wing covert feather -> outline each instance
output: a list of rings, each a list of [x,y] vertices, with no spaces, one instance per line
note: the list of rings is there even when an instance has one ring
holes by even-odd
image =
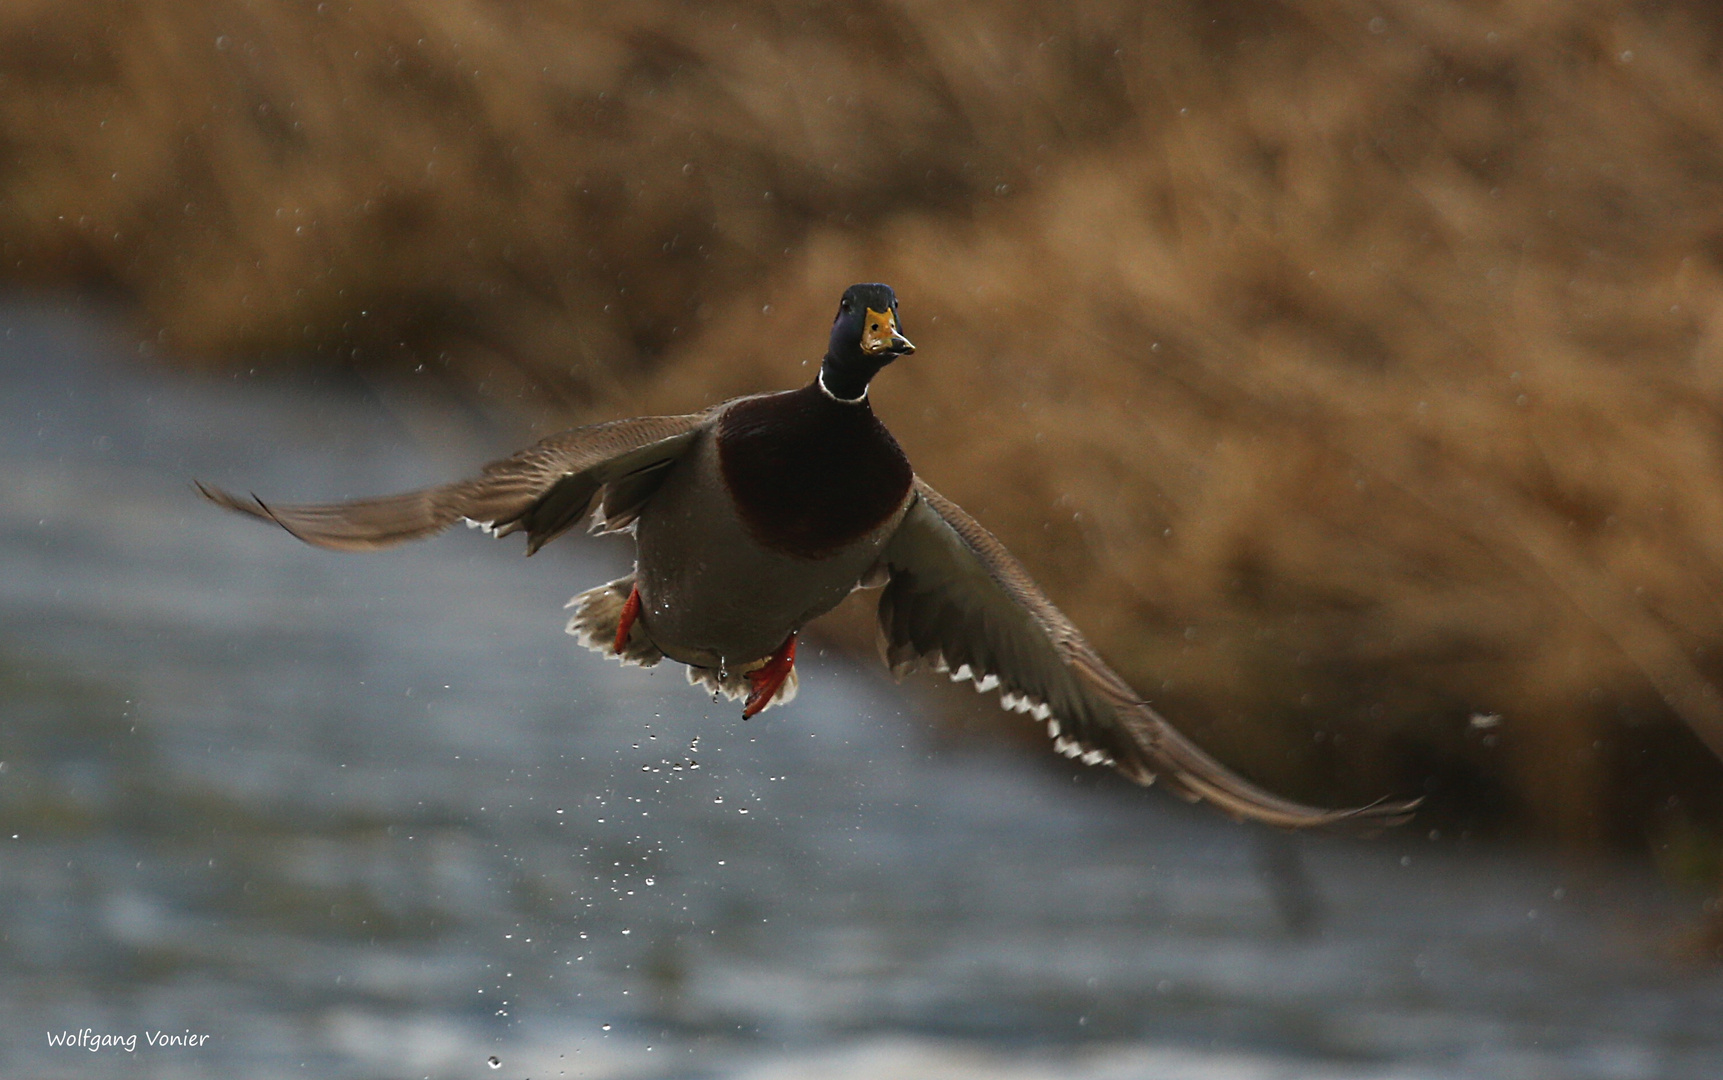
[[[616,506],[606,497],[606,522],[626,525],[657,486],[649,481],[684,453],[710,416],[710,412],[680,416],[641,417],[575,428],[547,438],[511,456],[485,465],[477,477],[396,495],[329,504],[274,506],[254,496],[240,497],[201,483],[196,486],[206,497],[227,508],[275,523],[306,543],[339,550],[373,550],[433,535],[464,519],[497,535],[526,531],[529,554],[584,519],[597,493],[614,485],[627,489],[629,505]]]
[[[1226,768],[1175,729],[1112,671],[1003,545],[969,515],[917,478],[915,501],[881,556],[890,576],[880,599],[879,618],[886,658],[896,675],[921,665],[948,672],[955,679],[975,679],[978,691],[998,687],[1005,705],[1047,721],[1057,749],[1091,764],[1108,763],[1138,783],[1149,784],[1159,776],[1188,800],[1207,800],[1231,816],[1291,828],[1354,822],[1376,827],[1407,820],[1417,802],[1382,802],[1361,808],[1330,810],[1309,807],[1268,793]]]

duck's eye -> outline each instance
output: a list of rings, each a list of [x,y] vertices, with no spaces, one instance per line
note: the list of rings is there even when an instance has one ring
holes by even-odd
[[[871,324],[871,330],[874,332],[878,332],[881,328],[879,322],[875,322]]]

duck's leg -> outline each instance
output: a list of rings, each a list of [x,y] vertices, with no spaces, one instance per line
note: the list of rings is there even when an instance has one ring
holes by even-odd
[[[634,584],[623,607],[619,618],[614,650],[618,655],[623,654],[628,642],[633,625],[639,614],[641,607],[641,599],[638,586]]]
[[[747,719],[763,710],[776,696],[793,671],[796,652],[796,634],[792,632],[764,664],[747,675],[752,691],[743,711],[743,718]]]

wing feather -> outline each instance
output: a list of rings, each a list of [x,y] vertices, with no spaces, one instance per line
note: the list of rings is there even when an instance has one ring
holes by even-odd
[[[274,523],[308,544],[340,550],[373,550],[433,535],[464,519],[497,535],[527,532],[529,554],[585,518],[597,494],[604,490],[605,523],[619,526],[632,521],[669,466],[687,450],[711,413],[680,416],[642,417],[575,428],[550,437],[511,456],[486,465],[477,477],[402,494],[330,504],[275,506],[254,496],[242,497],[199,483],[198,488],[207,498],[230,509]]]
[[[1046,720],[1057,749],[1092,764],[1108,763],[1138,783],[1149,784],[1159,776],[1187,800],[1207,800],[1231,816],[1290,828],[1356,822],[1378,827],[1407,820],[1417,802],[1381,802],[1362,808],[1332,810],[1310,807],[1268,793],[1226,768],[1174,728],[1112,671],[1002,544],[969,515],[917,478],[915,501],[881,556],[891,576],[880,598],[879,618],[886,658],[896,675],[920,666],[975,679],[978,690],[996,684],[1004,704]]]

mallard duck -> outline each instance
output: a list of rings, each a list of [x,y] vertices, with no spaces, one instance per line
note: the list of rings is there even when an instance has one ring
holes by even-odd
[[[818,376],[801,389],[741,397],[689,415],[643,417],[574,428],[484,467],[475,478],[404,494],[325,505],[277,506],[198,484],[204,495],[225,507],[275,523],[307,544],[348,551],[377,549],[436,534],[462,520],[499,537],[524,531],[529,555],[590,516],[593,531],[634,533],[635,572],[572,598],[568,630],[589,647],[633,665],[653,666],[666,657],[686,665],[689,681],[744,702],[744,719],[795,697],[797,634],[856,589],[882,585],[877,613],[887,662],[896,676],[923,666],[999,694],[1002,704],[1044,723],[1055,748],[1090,765],[1109,765],[1144,786],[1160,777],[1191,801],[1206,799],[1233,817],[1298,828],[1350,820],[1386,824],[1406,819],[1414,803],[1385,802],[1350,810],[1317,809],[1269,794],[1230,771],[1178,732],[1109,667],[996,538],[915,474],[903,450],[869,406],[868,385],[885,366],[916,351],[899,324],[897,297],[886,284],[855,284],[842,294]]]

